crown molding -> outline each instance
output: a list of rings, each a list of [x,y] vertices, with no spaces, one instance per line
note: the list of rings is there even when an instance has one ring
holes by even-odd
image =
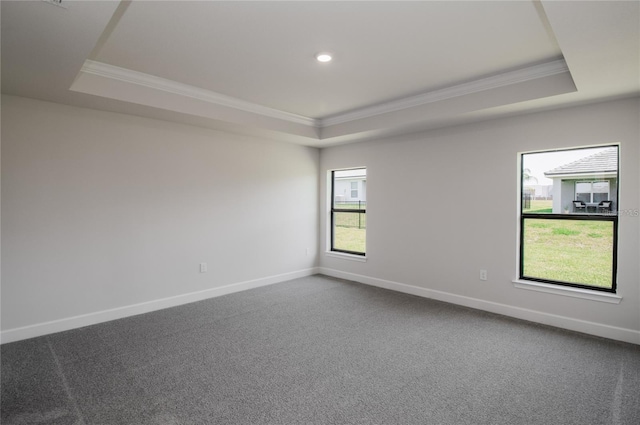
[[[91,74],[110,79],[146,87],[203,101],[214,104],[285,121],[317,128],[320,124],[318,120],[260,105],[215,92],[144,73],[92,60],[86,60],[82,68],[81,73]]]
[[[315,119],[267,107],[208,90],[140,72],[92,60],[86,60],[80,72],[105,78],[145,87],[195,99],[217,105],[314,128],[321,128],[420,106],[458,97],[569,72],[566,62],[561,59],[554,61],[502,73],[477,80],[387,102],[382,103],[321,119]]]
[[[420,106],[448,99],[476,93],[483,91],[538,79],[570,71],[564,59],[554,61],[512,71],[505,72],[481,79],[420,94],[355,110],[319,120],[319,128],[335,125],[414,107]]]

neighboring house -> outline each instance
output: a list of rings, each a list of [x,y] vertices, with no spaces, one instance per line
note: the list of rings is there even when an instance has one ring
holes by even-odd
[[[366,176],[346,176],[344,177],[336,177],[334,192],[335,202],[357,202],[359,201],[366,202]]]
[[[524,188],[526,193],[528,193],[531,197],[531,199],[541,200],[545,200],[552,199],[553,187],[552,185],[529,185],[525,184]]]
[[[579,200],[593,207],[602,201],[612,200],[612,210],[617,209],[617,189],[618,161],[617,148],[613,147],[594,154],[555,168],[544,173],[546,177],[553,180],[553,213],[561,213],[566,209],[573,211],[573,200]]]

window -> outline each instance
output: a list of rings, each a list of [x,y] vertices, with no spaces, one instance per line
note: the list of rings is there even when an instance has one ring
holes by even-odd
[[[330,213],[331,231],[331,251],[365,256],[366,238],[366,202],[364,190],[358,191],[358,184],[366,182],[366,168],[357,168],[355,169],[337,170],[331,171],[331,209]]]
[[[588,203],[592,203],[596,204],[600,202],[609,200],[609,181],[595,181],[593,182],[576,182],[576,199]]]
[[[596,147],[525,153],[521,154],[520,219],[520,240],[519,279],[611,292],[616,292],[616,272],[618,217],[617,213],[619,172],[618,167],[618,146]]]

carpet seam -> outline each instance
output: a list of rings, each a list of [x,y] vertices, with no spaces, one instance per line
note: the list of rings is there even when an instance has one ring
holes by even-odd
[[[612,425],[616,425],[621,424],[621,416],[622,394],[623,383],[624,367],[624,356],[622,356],[621,361],[618,378],[615,389],[614,389],[612,405]]]
[[[50,339],[47,336],[46,341],[55,363],[57,371],[60,377],[66,394],[79,421],[78,424],[81,425],[87,425],[83,417],[75,399],[72,394],[70,387],[64,374],[62,368],[60,361],[52,346]]]

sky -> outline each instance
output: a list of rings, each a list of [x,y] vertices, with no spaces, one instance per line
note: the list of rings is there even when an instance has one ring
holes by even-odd
[[[566,151],[533,153],[524,155],[523,168],[528,168],[531,175],[535,177],[537,181],[533,180],[525,183],[526,186],[537,185],[552,185],[552,180],[545,177],[544,172],[560,166],[599,152],[608,148],[608,147],[602,148],[591,148]]]
[[[337,170],[335,172],[335,177],[339,178],[344,177],[355,177],[366,176],[366,168],[359,168],[359,169]]]

